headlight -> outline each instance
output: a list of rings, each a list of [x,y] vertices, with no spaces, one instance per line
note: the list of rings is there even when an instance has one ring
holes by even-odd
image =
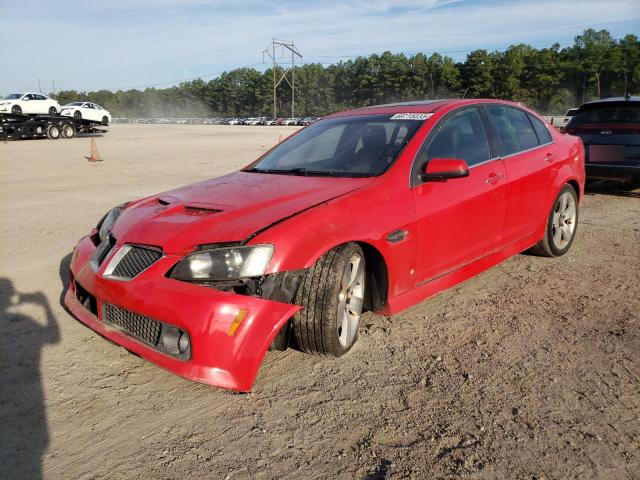
[[[193,253],[181,260],[176,266],[171,274],[171,278],[187,281],[216,281],[251,277],[262,276],[267,268],[273,254],[274,249],[272,245],[226,247],[210,250],[205,250]]]
[[[101,220],[97,225],[98,233],[100,241],[104,241],[104,240],[109,234],[115,222],[122,212],[126,206],[126,204],[122,204],[110,210]]]

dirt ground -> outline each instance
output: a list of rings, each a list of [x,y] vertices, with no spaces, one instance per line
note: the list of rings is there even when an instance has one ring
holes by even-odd
[[[238,169],[292,130],[285,127],[244,127],[168,125],[118,125],[96,141],[104,162],[88,164],[89,139],[22,141],[0,144],[0,471],[4,478],[90,479],[271,478],[371,479],[376,478],[579,478],[640,478],[640,191],[598,185],[584,199],[577,239],[570,253],[557,260],[520,255],[467,282],[397,316],[364,315],[357,347],[339,360],[325,360],[291,351],[268,353],[252,394],[236,394],[183,380],[102,339],[68,315],[60,304],[71,248],[109,208],[119,203]]]

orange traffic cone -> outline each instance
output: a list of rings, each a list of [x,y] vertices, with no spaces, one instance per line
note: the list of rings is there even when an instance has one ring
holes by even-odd
[[[96,143],[95,138],[96,137],[91,137],[91,152],[90,156],[86,156],[85,158],[91,162],[96,162],[103,161],[98,152]]]

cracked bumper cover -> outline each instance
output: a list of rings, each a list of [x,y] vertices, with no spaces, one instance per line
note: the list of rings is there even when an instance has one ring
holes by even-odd
[[[65,297],[65,305],[77,319],[101,335],[132,352],[175,374],[197,382],[240,391],[249,391],[253,384],[261,362],[269,346],[280,329],[301,307],[297,305],[221,291],[168,278],[163,275],[180,257],[166,255],[131,281],[120,281],[105,278],[90,267],[89,260],[96,248],[88,237],[84,237],[77,246],[70,267],[72,280]],[[182,360],[169,356],[102,322],[102,306],[105,302],[179,328],[188,332],[191,342],[191,360]],[[97,316],[81,304],[76,295],[75,281],[96,298]],[[247,315],[233,335],[228,334],[231,326],[240,309],[247,309]]]

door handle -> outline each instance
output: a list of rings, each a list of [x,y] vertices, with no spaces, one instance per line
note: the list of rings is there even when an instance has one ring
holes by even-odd
[[[548,163],[549,163],[553,162],[554,158],[553,154],[549,153],[547,153],[544,158],[544,160]]]
[[[494,185],[498,183],[503,176],[503,174],[498,174],[492,173],[485,179],[485,183],[488,184]]]

